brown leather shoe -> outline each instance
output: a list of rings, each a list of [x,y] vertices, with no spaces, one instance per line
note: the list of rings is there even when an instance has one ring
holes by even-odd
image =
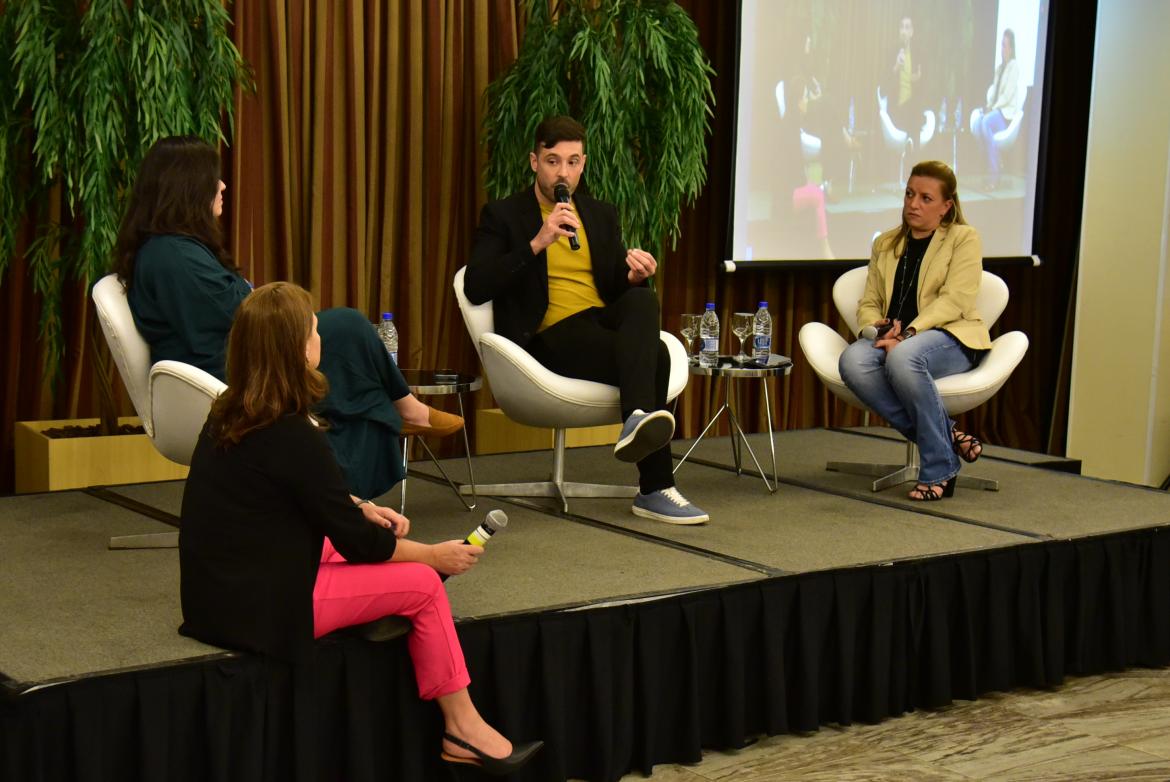
[[[459,431],[464,425],[464,419],[460,416],[444,412],[428,406],[429,414],[428,425],[424,426],[405,422],[404,421],[401,436],[425,436],[444,437]]]

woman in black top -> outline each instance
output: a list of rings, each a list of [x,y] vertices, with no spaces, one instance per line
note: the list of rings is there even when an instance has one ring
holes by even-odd
[[[256,289],[238,307],[228,343],[227,369],[234,381],[215,402],[196,447],[183,500],[180,538],[182,633],[213,644],[250,650],[299,663],[310,659],[313,639],[345,626],[363,623],[391,614],[406,615],[414,625],[407,639],[421,698],[437,700],[445,720],[443,757],[452,762],[481,764],[488,771],[509,772],[525,762],[540,746],[538,742],[516,748],[482,719],[468,695],[469,678],[439,573],[460,574],[473,566],[483,549],[454,540],[430,546],[408,540],[409,520],[394,511],[351,496],[321,427],[309,411],[327,390],[327,381],[317,368],[321,358],[321,343],[308,292],[290,283],[275,283]]]
[[[169,137],[156,141],[141,164],[117,241],[115,269],[124,285],[137,328],[151,347],[152,361],[167,359],[190,363],[231,384],[236,380],[224,374],[225,340],[236,309],[251,289],[226,252],[218,222],[223,209],[224,184],[219,178],[219,157],[215,149],[194,137]],[[318,409],[331,422],[328,435],[351,491],[362,496],[379,496],[403,478],[399,436],[408,434],[445,436],[461,428],[462,418],[433,409],[416,399],[365,317],[351,308],[334,308],[319,313],[322,350],[321,370],[329,380],[330,391]]]

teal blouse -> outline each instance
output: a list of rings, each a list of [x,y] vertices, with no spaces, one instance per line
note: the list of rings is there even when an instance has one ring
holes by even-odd
[[[129,305],[139,331],[150,346],[152,363],[165,359],[181,361],[199,367],[225,382],[226,340],[236,309],[251,290],[251,286],[238,274],[225,268],[204,244],[190,237],[175,235],[164,235],[151,237],[140,248],[136,257],[132,284],[128,293]]]
[[[376,497],[389,491],[403,476],[399,439],[403,421],[392,403],[411,391],[365,316],[351,308],[335,308],[317,313],[322,355],[319,369],[329,381],[329,393],[319,406],[319,412],[329,425],[327,436],[353,494],[363,497]],[[138,329],[150,346],[152,362],[168,359],[196,365],[225,382],[226,341],[236,309],[252,288],[238,273],[225,268],[204,244],[192,238],[178,235],[157,235],[146,241],[138,251],[128,301]]]

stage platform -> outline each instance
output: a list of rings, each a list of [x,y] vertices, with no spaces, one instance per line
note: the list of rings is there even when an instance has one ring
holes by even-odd
[[[1170,663],[1170,493],[1081,477],[1076,462],[991,446],[966,472],[999,480],[1000,492],[963,490],[942,503],[912,503],[904,486],[873,494],[868,479],[824,470],[829,460],[899,462],[905,447],[888,429],[791,431],[776,436],[780,486],[770,495],[755,472],[736,475],[728,438],[705,439],[675,475],[682,491],[713,516],[707,526],[677,527],[633,517],[627,500],[574,500],[567,515],[550,501],[485,498],[468,514],[425,459],[413,462],[408,494],[413,538],[428,542],[462,537],[493,507],[507,511],[510,526],[493,540],[477,569],[446,582],[473,680],[472,693],[486,715],[514,739],[544,738],[547,746],[522,780],[610,779],[657,764],[695,762],[704,748],[735,748],[762,734],[815,730],[821,724],[867,722],[1015,686],[1056,686],[1068,675]],[[182,482],[0,498],[0,602],[5,628],[0,640],[0,778],[27,780],[445,779],[449,772],[438,761],[439,711],[418,701],[403,640],[376,643],[345,635],[322,641],[311,671],[211,647],[180,636],[177,550],[110,551],[109,536],[172,530],[182,501]],[[475,478],[480,483],[545,479],[551,467],[550,451],[474,457]],[[633,482],[636,474],[603,447],[571,449],[565,474],[577,481]],[[466,477],[462,458],[443,463],[457,481]],[[752,435],[755,452],[768,459],[766,436]],[[690,445],[676,441],[676,459]],[[396,491],[380,501],[397,506]]]

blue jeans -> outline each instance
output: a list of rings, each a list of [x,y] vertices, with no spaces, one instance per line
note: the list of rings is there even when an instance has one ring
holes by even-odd
[[[985,148],[989,173],[997,184],[1000,174],[1000,161],[999,148],[994,139],[994,135],[1007,127],[1008,123],[1000,110],[996,109],[982,116],[979,125],[979,137]]]
[[[959,473],[960,461],[953,448],[953,420],[949,418],[933,379],[968,371],[972,368],[971,362],[954,337],[941,329],[930,329],[900,343],[889,352],[873,346],[872,340],[859,339],[846,348],[839,359],[839,370],[844,382],[857,397],[904,436],[918,445],[921,457],[919,479],[922,483],[940,483]]]

